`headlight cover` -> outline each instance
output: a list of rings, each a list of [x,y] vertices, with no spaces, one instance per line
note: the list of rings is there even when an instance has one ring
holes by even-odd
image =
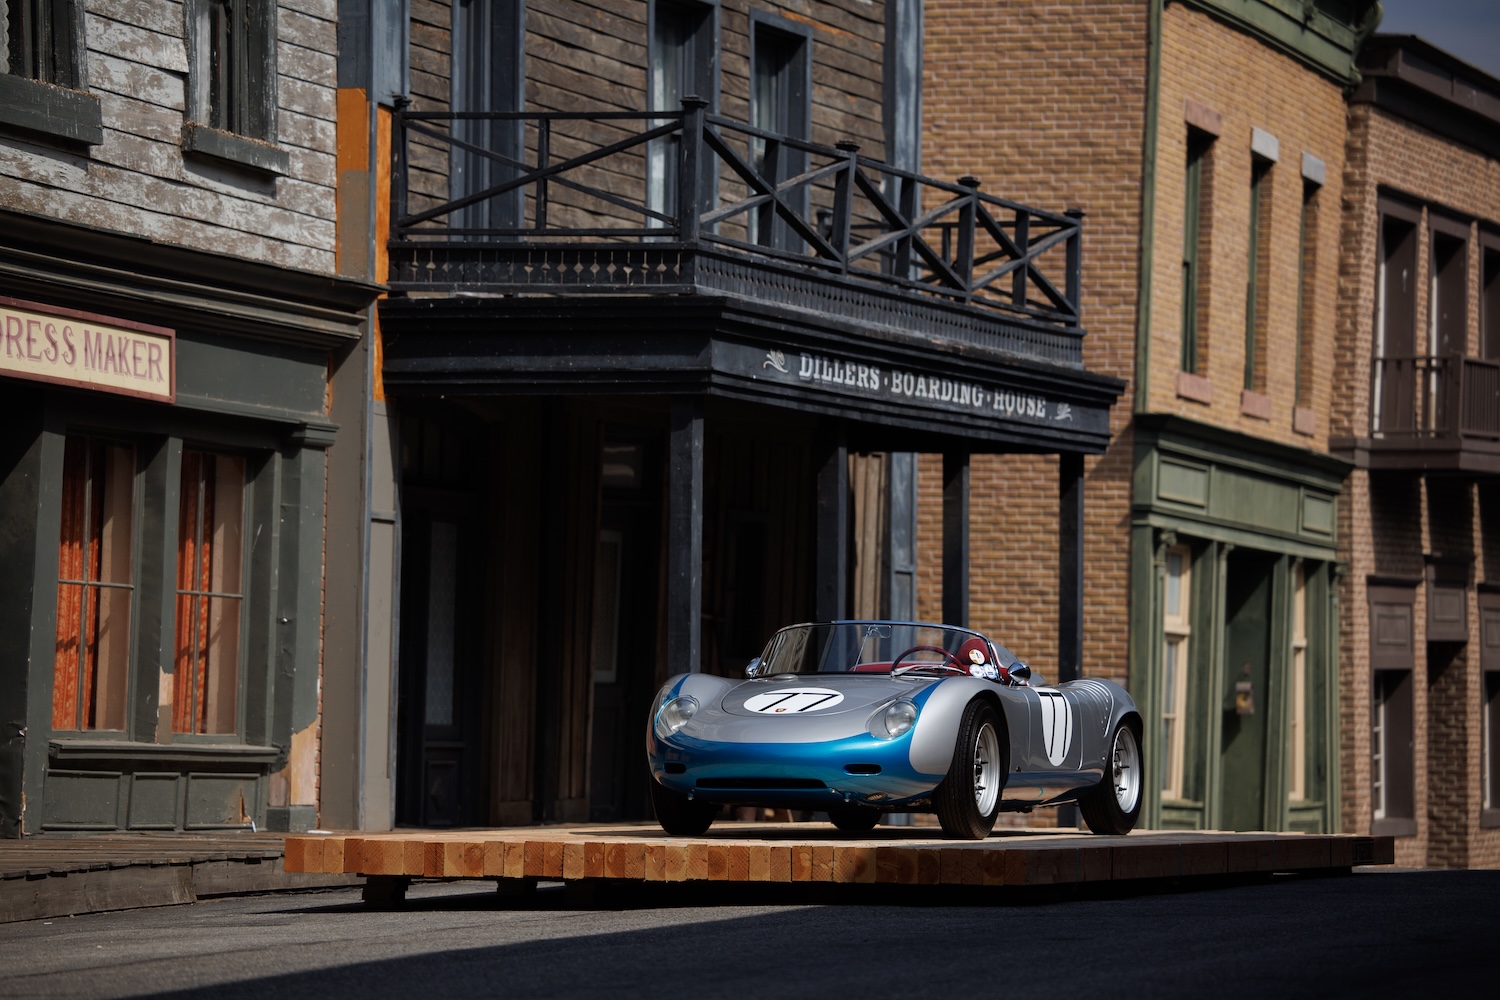
[[[665,702],[657,713],[654,726],[658,738],[666,739],[679,730],[695,715],[699,708],[699,703],[690,696],[685,695],[672,698]]]
[[[895,739],[910,731],[916,721],[918,710],[914,703],[904,698],[892,703],[874,715],[870,721],[869,730],[873,736],[882,739]]]

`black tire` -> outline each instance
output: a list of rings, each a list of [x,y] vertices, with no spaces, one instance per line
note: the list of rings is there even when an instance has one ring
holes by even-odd
[[[1080,812],[1090,832],[1103,835],[1125,835],[1133,829],[1139,817],[1143,796],[1144,762],[1139,723],[1133,719],[1126,719],[1117,724],[1110,738],[1110,751],[1105,763],[1105,772],[1099,784],[1080,800]]]
[[[659,824],[667,833],[676,836],[698,836],[706,832],[719,813],[719,804],[690,800],[685,796],[664,787],[653,776],[649,780],[652,807]]]
[[[933,803],[945,837],[952,839],[982,840],[991,833],[998,814],[1009,764],[1009,742],[995,709],[988,701],[976,699],[965,708],[956,739],[954,756],[947,775],[934,794]]]
[[[841,808],[833,808],[828,810],[830,821],[842,832],[852,834],[868,833],[879,821],[881,814],[878,810],[859,806],[849,806]]]

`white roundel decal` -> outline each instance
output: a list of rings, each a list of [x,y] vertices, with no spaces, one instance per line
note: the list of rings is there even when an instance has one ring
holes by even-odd
[[[745,709],[762,714],[775,714],[790,715],[824,710],[840,703],[844,697],[840,692],[823,688],[800,687],[789,690],[783,689],[754,695],[745,701]]]
[[[1038,687],[1037,692],[1040,697],[1042,741],[1050,763],[1054,766],[1062,765],[1070,749],[1073,724],[1071,708],[1061,691]]]

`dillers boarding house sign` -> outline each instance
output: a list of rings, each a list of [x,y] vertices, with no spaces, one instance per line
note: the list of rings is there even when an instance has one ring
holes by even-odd
[[[0,297],[0,374],[170,402],[175,401],[175,335],[173,330]]]
[[[1066,401],[1054,400],[1038,394],[990,386],[970,380],[916,372],[857,359],[773,350],[766,352],[760,366],[765,376],[776,374],[787,380],[829,391],[897,403],[1010,420],[1090,431],[1097,415],[1087,409],[1079,410]]]

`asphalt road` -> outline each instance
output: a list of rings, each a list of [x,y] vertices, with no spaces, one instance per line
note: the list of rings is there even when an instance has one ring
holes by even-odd
[[[589,897],[573,890],[542,888],[529,903],[501,900],[488,882],[414,885],[404,909],[367,912],[355,890],[223,899],[186,906],[0,925],[0,996],[9,997],[363,997],[767,997],[836,1000],[910,996],[1226,997],[1408,997],[1459,989],[1490,996],[1500,969],[1500,872],[1359,872],[1339,879],[1280,878],[1266,883],[1131,896],[1044,896],[995,904],[960,896],[866,894],[853,902],[789,895],[704,893],[668,886],[630,896]]]

